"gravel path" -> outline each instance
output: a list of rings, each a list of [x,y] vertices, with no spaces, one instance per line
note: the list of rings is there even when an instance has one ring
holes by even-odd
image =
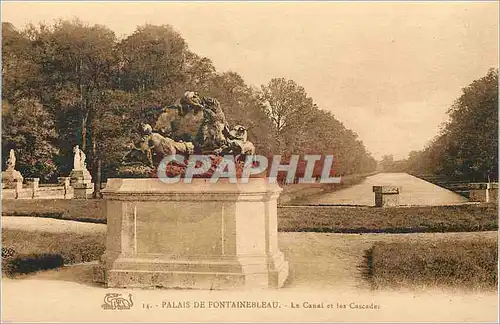
[[[495,239],[498,232],[476,232],[472,233],[372,234],[296,233],[279,233],[280,246],[290,263],[290,275],[283,289],[273,290],[233,291],[153,290],[123,289],[106,289],[92,282],[92,264],[83,264],[42,272],[17,279],[2,278],[2,320],[7,321],[53,321],[72,322],[95,321],[139,322],[170,321],[233,322],[240,321],[270,321],[293,322],[333,321],[368,322],[373,321],[420,322],[497,321],[498,297],[496,292],[467,292],[435,290],[409,291],[371,291],[363,277],[364,252],[377,241],[470,239],[483,236]],[[106,225],[82,223],[30,217],[3,217],[2,227],[63,232],[76,231],[81,233],[106,230]],[[192,309],[194,301],[209,301],[212,300],[278,301],[281,309]],[[113,311],[100,309],[104,296],[108,292],[117,292],[126,296],[131,292],[135,304],[130,311]],[[161,308],[162,302],[191,301],[191,309]],[[351,303],[380,305],[380,310],[363,310],[350,308]],[[323,304],[323,308],[304,308],[305,304]],[[337,308],[337,303],[347,305],[346,309]],[[153,305],[152,309],[143,308],[145,304]],[[300,307],[292,308],[292,303]],[[327,308],[330,303],[334,308]]]
[[[495,292],[466,293],[437,290],[416,291],[372,291],[360,289],[321,287],[287,287],[280,289],[250,290],[242,291],[221,291],[114,289],[107,289],[84,282],[90,277],[91,270],[89,266],[80,265],[59,271],[50,271],[41,276],[31,276],[23,280],[2,279],[2,321],[41,322],[174,322],[365,322],[497,322],[498,297]],[[260,309],[208,308],[210,301],[262,301],[279,303],[279,309]],[[101,306],[106,293],[118,293],[127,298],[131,293],[134,304],[131,310],[103,310]],[[162,303],[190,302],[190,308],[163,308]],[[364,309],[350,308],[354,305],[369,305],[373,303],[379,309]],[[339,280],[333,273],[323,277],[323,282]],[[194,308],[194,302],[205,302],[206,308]],[[322,305],[322,308],[304,308],[308,305]],[[346,305],[346,308],[338,308],[337,304]],[[50,273],[59,275],[50,279]],[[149,309],[144,305],[151,305]]]
[[[106,233],[106,225],[64,220],[61,220],[48,218],[26,217],[2,216],[1,220],[2,228],[9,229],[15,229],[31,231],[41,231],[54,233],[73,232],[81,234],[101,232]]]
[[[436,240],[470,239],[480,237],[497,238],[497,232],[442,233],[385,234],[347,234],[331,233],[289,232],[279,234],[280,247],[290,262],[290,275],[286,285],[295,288],[328,288],[335,289],[339,288],[368,289],[368,282],[363,279],[365,260],[365,252],[377,241],[387,242],[392,241],[419,240],[423,241]],[[80,234],[101,232],[106,233],[106,224],[95,224],[45,218],[25,217],[8,217],[2,217],[2,227],[8,229],[21,229],[31,231],[62,232],[75,232]]]
[[[349,234],[327,233],[308,233],[279,233],[280,246],[290,263],[291,276],[288,285],[295,287],[309,287],[339,289],[369,289],[369,284],[363,277],[365,269],[365,251],[372,247],[375,242],[414,241],[459,240],[487,237],[491,239],[497,239],[498,232],[439,233],[389,234]]]

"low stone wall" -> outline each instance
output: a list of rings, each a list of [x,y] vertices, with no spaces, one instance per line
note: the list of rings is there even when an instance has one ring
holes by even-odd
[[[334,184],[290,184],[292,185],[287,185],[283,187],[283,191],[280,196],[278,200],[279,204],[286,204],[299,199],[314,195],[319,194],[323,192],[333,190]]]
[[[16,194],[16,189],[2,189],[2,199],[34,199],[32,198],[41,199],[69,199],[73,198],[73,191],[69,189],[67,193],[64,187],[58,186],[52,186],[48,187],[40,187],[34,191],[32,188],[24,188],[17,190],[17,197]]]
[[[489,183],[485,182],[472,182],[454,181],[441,177],[420,175],[412,174],[412,175],[421,179],[432,183],[444,188],[448,189],[467,198],[472,202],[477,202],[498,203],[498,182],[493,182]]]
[[[19,183],[14,190],[14,188],[2,188],[2,200],[11,199],[70,199],[74,198],[74,188],[70,184],[68,177],[59,177],[59,184],[39,184],[39,178],[28,178],[24,179],[26,183]]]
[[[472,201],[479,202],[498,203],[498,183],[479,183],[473,185],[477,185],[470,189],[469,200]]]
[[[39,178],[25,178],[25,183],[16,182],[15,188],[8,187],[2,182],[2,200],[7,199],[86,199],[91,198],[94,190],[94,184],[87,180],[84,184],[74,182],[71,185],[70,177],[58,177],[58,184],[39,184]],[[105,183],[101,185],[101,189],[105,187]]]

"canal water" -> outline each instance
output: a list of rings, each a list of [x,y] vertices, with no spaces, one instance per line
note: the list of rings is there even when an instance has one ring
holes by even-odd
[[[328,204],[351,205],[361,205],[374,206],[374,194],[372,190],[372,186],[385,185],[398,186],[402,188],[399,199],[401,205],[415,205],[424,206],[447,205],[462,204],[468,202],[468,199],[451,191],[405,173],[378,173],[378,174],[368,177],[361,183],[348,188],[305,198],[303,202],[307,204]]]

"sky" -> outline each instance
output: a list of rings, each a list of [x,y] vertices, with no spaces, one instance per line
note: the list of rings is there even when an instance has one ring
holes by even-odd
[[[499,5],[497,1],[483,2],[258,2],[251,3],[207,2],[26,2],[2,1],[2,19],[22,29],[27,23],[51,22],[59,18],[78,18],[86,23],[106,25],[122,38],[130,35],[139,24],[171,24],[186,39],[191,50],[200,55],[210,58],[219,72],[232,71],[239,73],[248,84],[259,86],[278,76],[291,79],[303,86],[319,107],[332,112],[347,127],[355,131],[375,158],[391,153],[396,158],[405,158],[411,150],[420,150],[437,134],[443,122],[447,120],[446,111],[461,93],[461,88],[486,74],[489,68],[498,66],[498,37]]]

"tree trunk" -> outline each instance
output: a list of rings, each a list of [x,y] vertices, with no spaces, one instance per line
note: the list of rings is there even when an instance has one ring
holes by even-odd
[[[101,198],[100,189],[101,191],[101,182],[102,182],[101,178],[102,164],[101,160],[97,155],[97,149],[96,140],[93,135],[91,139],[92,141],[92,169],[94,172],[94,190],[93,197],[98,199]]]
[[[100,158],[97,158],[96,176],[94,192],[94,198],[100,199],[101,197],[101,188],[102,180],[101,176],[102,170],[102,162]]]
[[[87,128],[87,124],[88,112],[87,114],[83,116],[82,120],[81,131],[82,138],[81,143],[81,148],[85,153],[86,147]]]

